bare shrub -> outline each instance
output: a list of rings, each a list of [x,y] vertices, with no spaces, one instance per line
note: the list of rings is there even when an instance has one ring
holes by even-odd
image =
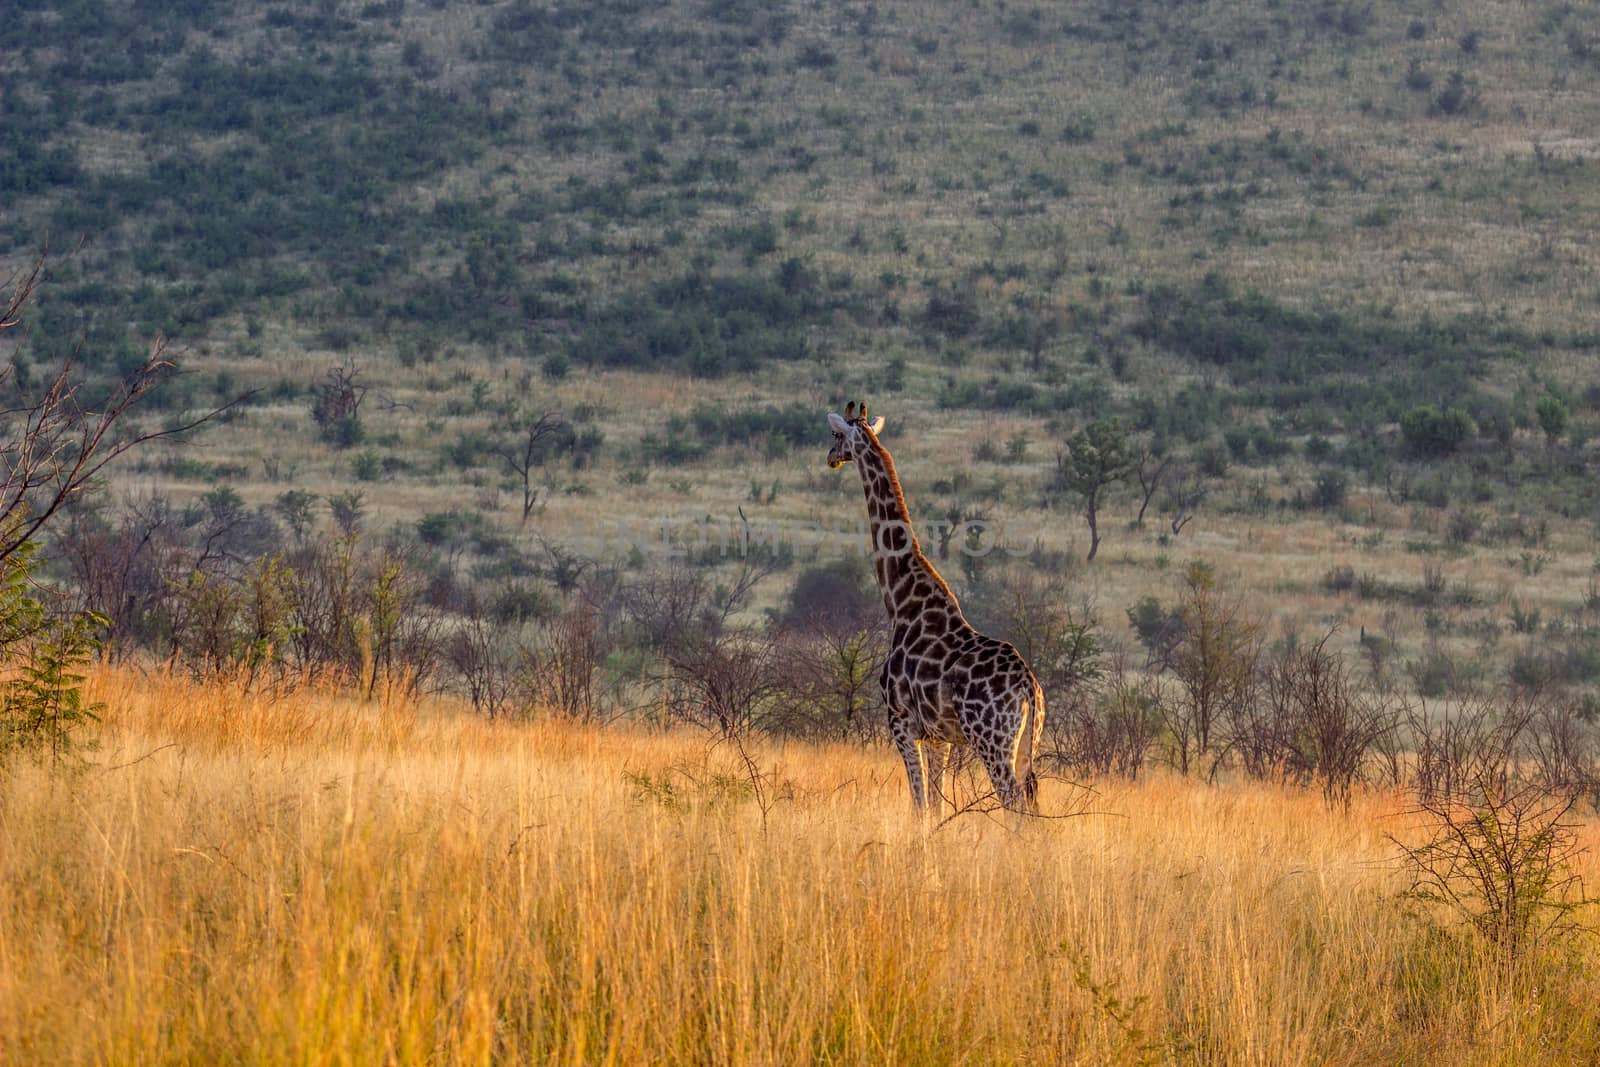
[[[523,675],[530,694],[541,706],[566,719],[586,722],[595,720],[601,713],[600,663],[609,646],[598,589],[591,585],[573,595],[565,608],[559,615],[540,624],[537,644],[523,649]]]
[[[721,634],[721,619],[711,603],[711,590],[703,572],[676,565],[667,571],[650,575],[637,582],[630,583],[622,593],[624,612],[634,630],[636,641],[652,651],[666,652],[693,635],[712,640]]]
[[[764,725],[764,716],[772,699],[779,691],[779,673],[774,667],[776,651],[772,641],[754,634],[735,634],[716,637],[693,638],[679,642],[667,654],[668,675],[667,704],[670,716],[726,737],[741,737]]]
[[[1269,661],[1265,670],[1260,700],[1241,707],[1231,723],[1234,731],[1232,742],[1248,773],[1258,777],[1278,776],[1303,782],[1318,781],[1328,802],[1348,805],[1354,785],[1363,778],[1374,747],[1398,730],[1399,711],[1382,696],[1369,693],[1351,677],[1350,667],[1345,657],[1327,647],[1336,631],[1330,631],[1313,645],[1287,648]]]
[[[662,658],[663,669],[659,675],[662,707],[668,717],[708,728],[726,737],[740,736],[758,726],[782,688],[775,647],[770,635],[732,629],[728,624],[757,586],[777,565],[772,557],[745,555],[730,580],[713,587],[701,573],[677,564],[672,570],[631,585],[622,592],[623,609],[639,643]]]
[[[1590,709],[1570,699],[1556,698],[1541,702],[1529,720],[1524,741],[1527,756],[1531,760],[1538,783],[1547,790],[1562,794],[1587,795],[1592,806],[1600,810],[1600,732]]]
[[[1412,783],[1424,801],[1456,797],[1491,786],[1506,794],[1517,775],[1517,755],[1534,710],[1526,700],[1511,694],[1504,701],[1476,695],[1429,705],[1425,700],[1407,710],[1406,722],[1414,753]]]
[[[159,648],[170,645],[170,600],[183,571],[189,566],[190,556],[182,540],[176,515],[166,497],[153,495],[130,501],[113,516],[100,507],[75,505],[66,513],[66,522],[52,537],[53,555],[69,579],[69,590],[80,608],[108,620],[102,654],[115,660],[130,654],[137,647]]]
[[[1098,692],[1085,699],[1070,700],[1052,705],[1041,756],[1059,763],[1077,774],[1114,775],[1131,780],[1138,778],[1162,729],[1163,678],[1127,669],[1120,663],[1103,674]]]
[[[443,658],[476,710],[490,718],[549,713],[576,721],[594,721],[603,710],[599,665],[609,646],[598,589],[592,587],[571,598],[563,611],[553,618],[533,621],[482,606],[475,596],[469,601],[463,618],[443,642]]]
[[[1297,740],[1301,712],[1296,685],[1297,672],[1291,661],[1297,656],[1291,648],[1269,659],[1262,670],[1254,697],[1235,706],[1227,722],[1227,746],[1245,775],[1258,780],[1304,782],[1309,780],[1310,770],[1299,754]]]
[[[1173,692],[1157,706],[1172,745],[1171,761],[1185,775],[1209,760],[1209,773],[1214,774],[1227,750],[1215,751],[1224,738],[1223,725],[1246,711],[1253,700],[1262,639],[1260,623],[1246,612],[1242,599],[1221,592],[1209,567],[1196,563],[1187,567],[1178,612],[1184,630],[1170,657],[1170,670],[1176,682]]]
[[[1423,797],[1418,812],[1423,840],[1415,845],[1395,840],[1412,878],[1410,897],[1443,906],[1493,944],[1508,962],[1575,929],[1575,912],[1586,903],[1573,863],[1585,850],[1577,843],[1570,815],[1577,800],[1573,794],[1551,794],[1538,785],[1509,786],[1504,778],[1491,773],[1470,775],[1454,791]]]
[[[768,727],[777,733],[814,739],[864,740],[880,736],[887,721],[882,709],[880,674],[888,643],[887,625],[880,619],[858,629],[828,625],[820,619],[809,629],[782,631],[783,654],[773,660],[776,687],[774,705],[768,717]]]
[[[492,719],[509,714],[515,706],[519,696],[518,677],[519,658],[515,637],[516,624],[499,620],[482,611],[471,611],[460,624],[452,629],[442,643],[443,658],[455,677],[463,684],[474,710]]]

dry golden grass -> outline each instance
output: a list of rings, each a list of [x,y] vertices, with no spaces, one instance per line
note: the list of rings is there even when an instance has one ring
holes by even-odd
[[[740,786],[733,759],[693,736],[555,725],[490,726],[442,706],[369,705],[325,692],[266,697],[106,669],[91,684],[109,706],[95,765],[72,775],[19,766],[0,785],[0,1062],[511,1063],[1574,1063],[1600,1056],[1593,945],[1505,972],[1469,942],[1405,910],[1385,833],[1404,832],[1401,799],[1365,795],[1348,815],[1328,812],[1314,796],[1262,787],[1208,787],[1160,777],[1138,786],[1106,786],[1090,814],[1015,827],[972,815],[929,834],[909,816],[899,767],[888,751],[790,746],[760,753],[787,784],[766,818]],[[1068,787],[1055,783],[1046,804],[1063,805]]]

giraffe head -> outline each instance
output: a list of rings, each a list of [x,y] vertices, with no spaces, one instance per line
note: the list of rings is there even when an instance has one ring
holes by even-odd
[[[867,406],[863,401],[857,412],[857,405],[853,402],[847,404],[844,416],[831,412],[827,416],[833,436],[833,443],[828,455],[829,469],[836,469],[855,459],[883,429],[885,421],[881,416],[868,421]]]

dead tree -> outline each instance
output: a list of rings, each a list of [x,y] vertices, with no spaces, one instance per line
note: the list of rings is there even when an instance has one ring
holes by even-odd
[[[1136,529],[1144,530],[1145,516],[1152,499],[1162,486],[1164,478],[1175,458],[1171,452],[1161,449],[1152,443],[1146,443],[1139,448],[1136,457],[1135,473],[1140,487],[1141,502],[1133,524]]]
[[[533,481],[534,472],[547,461],[550,446],[568,426],[558,412],[545,412],[534,418],[519,416],[510,423],[509,434],[498,443],[494,450],[508,468],[520,478],[522,490],[522,507],[521,522],[525,525],[536,503],[537,491]]]
[[[1172,512],[1169,523],[1172,536],[1178,536],[1184,527],[1192,520],[1199,505],[1209,491],[1209,485],[1203,476],[1197,473],[1188,473],[1172,480],[1168,487],[1168,505]]]
[[[359,370],[353,365],[330,367],[326,381],[314,386],[312,415],[324,440],[341,448],[352,446],[361,439],[359,409],[368,389],[356,381]]]

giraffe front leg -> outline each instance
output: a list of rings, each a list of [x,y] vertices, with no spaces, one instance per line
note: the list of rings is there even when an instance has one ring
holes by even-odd
[[[917,741],[905,719],[895,715],[890,722],[890,729],[892,737],[905,765],[914,808],[920,811],[925,807],[924,777],[921,753]]]
[[[920,743],[925,769],[925,785],[927,806],[935,817],[941,817],[947,809],[953,809],[954,805],[946,793],[945,782],[950,747],[948,742],[927,738]]]

